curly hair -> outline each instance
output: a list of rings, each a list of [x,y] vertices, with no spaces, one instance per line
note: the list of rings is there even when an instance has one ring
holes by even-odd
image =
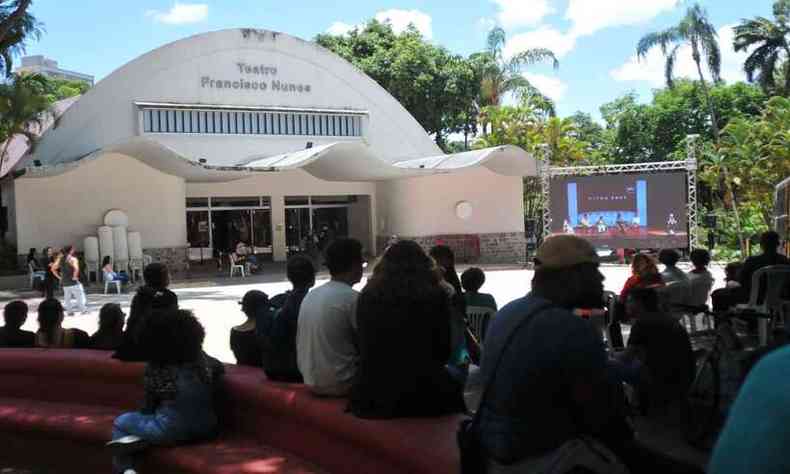
[[[143,329],[142,338],[145,342],[149,362],[165,365],[174,364],[183,364],[195,362],[200,357],[205,336],[204,328],[191,311],[176,309],[158,318],[150,320]],[[179,341],[175,345],[174,341]]]
[[[634,256],[631,266],[633,274],[642,278],[654,276],[659,274],[657,266],[654,260],[649,256],[645,254],[638,254]]]
[[[401,240],[389,247],[377,263],[369,280],[362,293],[374,297],[380,301],[394,305],[398,305],[405,301],[419,300],[430,297],[438,291],[443,291],[439,284],[439,277],[435,263],[416,242],[409,240]]]

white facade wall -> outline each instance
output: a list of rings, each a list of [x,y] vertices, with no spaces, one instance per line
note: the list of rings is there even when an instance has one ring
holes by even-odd
[[[143,248],[166,248],[186,246],[185,203],[186,188],[184,179],[164,174],[132,158],[115,154],[107,154],[82,164],[74,169],[58,176],[37,178],[23,177],[15,180],[17,235],[17,245],[20,250],[33,247],[60,246],[71,243],[80,250],[85,236],[96,235],[97,228],[103,224],[104,215],[111,209],[121,209],[129,215],[129,229],[141,232]]]
[[[496,174],[483,167],[479,167],[449,174],[390,181],[378,183],[377,194],[378,209],[376,233],[383,236],[395,234],[415,237],[445,234],[477,234],[519,232],[524,232],[523,207],[523,180],[519,177],[509,177]],[[465,221],[456,215],[456,204],[467,200],[473,207],[472,216]]]

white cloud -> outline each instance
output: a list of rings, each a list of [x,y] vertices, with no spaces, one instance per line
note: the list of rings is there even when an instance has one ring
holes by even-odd
[[[432,39],[432,18],[427,14],[418,10],[409,10],[392,9],[384,11],[378,12],[374,18],[380,22],[389,22],[396,33],[403,32],[411,24],[427,39]]]
[[[528,26],[537,26],[547,16],[557,11],[550,4],[550,0],[490,0],[498,6],[497,18],[500,24],[506,29],[511,29]]]
[[[523,73],[523,76],[534,86],[546,96],[558,103],[564,96],[568,87],[566,83],[555,77],[540,74],[528,73]]]
[[[153,17],[154,20],[161,23],[177,25],[200,22],[206,19],[208,15],[208,4],[193,4],[176,2],[168,11],[150,10],[146,12],[146,16]]]
[[[496,20],[486,17],[482,17],[477,20],[476,24],[476,28],[481,31],[487,33],[489,32],[497,25]]]
[[[609,27],[639,24],[650,20],[663,12],[671,10],[679,4],[681,0],[570,0],[564,17],[572,22],[572,32],[578,36],[587,35]]]
[[[509,38],[503,50],[503,54],[507,57],[511,57],[514,55],[527,49],[536,48],[548,48],[559,58],[563,57],[574,48],[576,41],[576,37],[569,33],[565,34],[551,27],[543,26],[538,29],[515,35]]]
[[[647,54],[646,58],[639,60],[635,54],[626,63],[610,71],[610,76],[618,81],[638,81],[647,82],[656,87],[663,87],[665,83],[664,71],[666,59],[659,48],[654,48]],[[721,75],[724,80],[731,82],[745,80],[745,74],[742,70],[743,63],[749,52],[736,53],[732,47],[734,35],[733,25],[725,25],[718,29],[719,43],[722,54]],[[698,79],[698,74],[689,46],[684,46],[679,49],[674,69],[674,78],[685,78]],[[703,64],[704,73],[707,74],[707,67]]]
[[[340,21],[336,21],[325,31],[332,35],[339,36],[344,35],[348,33],[357,27],[357,25],[351,25]]]

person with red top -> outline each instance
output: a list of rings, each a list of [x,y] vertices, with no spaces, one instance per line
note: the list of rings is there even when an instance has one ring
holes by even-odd
[[[652,288],[665,286],[664,282],[659,272],[656,264],[650,256],[643,254],[638,254],[634,256],[631,267],[632,271],[632,275],[626,282],[620,294],[620,301],[624,303],[627,299],[629,291],[634,288]]]
[[[653,288],[665,286],[656,264],[650,256],[643,254],[636,254],[633,258],[631,266],[632,272],[632,276],[628,278],[621,291],[609,328],[609,337],[613,347],[622,348],[624,344],[622,333],[621,322],[626,321],[632,316],[627,313],[625,304],[632,289],[641,288]]]

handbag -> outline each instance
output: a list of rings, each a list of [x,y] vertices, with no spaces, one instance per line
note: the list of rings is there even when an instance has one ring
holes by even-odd
[[[460,474],[482,474],[486,472],[487,457],[481,444],[479,434],[480,414],[496,378],[496,374],[505,352],[518,331],[532,321],[536,314],[551,306],[551,303],[544,303],[537,306],[518,323],[508,335],[501,349],[490,378],[485,385],[478,409],[472,418],[468,418],[460,422],[456,437],[460,458]]]

